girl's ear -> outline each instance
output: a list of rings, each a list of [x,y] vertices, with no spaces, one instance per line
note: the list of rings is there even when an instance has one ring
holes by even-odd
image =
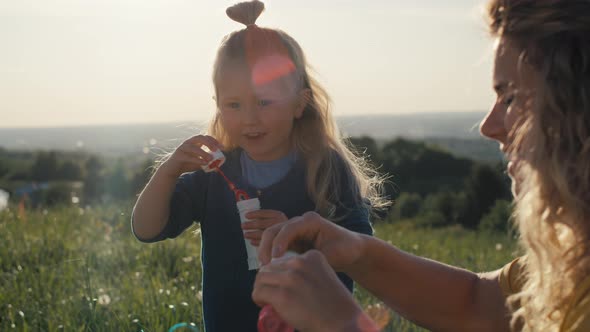
[[[295,111],[295,118],[298,119],[302,117],[306,106],[311,98],[311,90],[309,89],[303,89],[299,92],[298,97],[297,108]]]

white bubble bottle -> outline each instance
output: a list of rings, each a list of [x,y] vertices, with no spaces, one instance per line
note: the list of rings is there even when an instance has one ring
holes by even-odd
[[[260,202],[258,198],[253,198],[239,201],[236,203],[239,212],[241,223],[243,223],[250,220],[245,217],[246,213],[253,211],[260,210]],[[249,270],[257,270],[260,266],[258,259],[257,247],[251,244],[250,240],[244,238],[247,254],[248,266]]]

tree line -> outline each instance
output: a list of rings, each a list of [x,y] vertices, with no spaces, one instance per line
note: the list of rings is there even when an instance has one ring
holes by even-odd
[[[395,202],[382,221],[389,222],[408,220],[414,223],[434,227],[458,224],[471,229],[479,228],[498,231],[510,231],[509,220],[511,213],[511,205],[510,180],[504,172],[504,163],[481,162],[466,158],[458,157],[435,145],[424,142],[399,138],[380,144],[370,137],[351,138],[352,145],[361,153],[367,155],[369,160],[377,170],[390,176],[385,186],[385,194]]]
[[[385,194],[395,202],[390,209],[381,214],[380,222],[395,222],[403,220],[426,226],[434,227],[457,224],[467,228],[482,228],[506,232],[511,211],[511,197],[508,180],[501,163],[482,162],[454,155],[432,142],[396,138],[385,142],[378,142],[369,136],[350,138],[351,144],[357,152],[365,155],[370,163],[382,174],[389,176],[384,188]],[[46,189],[28,193],[29,204],[33,207],[72,203],[72,197],[76,197],[75,203],[85,205],[99,204],[111,201],[134,199],[148,181],[153,170],[154,159],[141,155],[113,158],[82,152],[48,151],[13,151],[0,149],[0,187],[11,192],[13,201],[22,199],[22,188],[31,183],[47,183]]]

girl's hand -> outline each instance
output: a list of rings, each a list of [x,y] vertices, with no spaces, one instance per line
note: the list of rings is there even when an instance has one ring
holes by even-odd
[[[310,249],[315,249],[321,252],[326,258],[328,262],[335,270],[344,272],[348,269],[354,269],[354,265],[362,257],[364,248],[364,239],[363,235],[345,229],[323,218],[315,212],[307,212],[303,216],[294,218],[266,229],[263,233],[259,248],[259,259],[262,264],[268,264],[273,257],[280,257],[288,250],[303,252]]]
[[[160,170],[165,172],[168,175],[175,178],[179,176],[183,173],[198,170],[212,160],[211,155],[202,148],[205,146],[211,151],[224,149],[223,147],[217,140],[210,136],[204,135],[197,135],[186,140],[175,149],[175,150],[160,167]]]
[[[260,306],[270,304],[279,315],[290,325],[300,331],[353,331],[374,332],[378,331],[375,326],[354,301],[351,295],[338,278],[321,253],[312,249],[304,254],[293,257],[276,259],[261,268],[257,274],[252,295],[253,300]]]
[[[251,220],[241,224],[244,231],[244,238],[249,239],[253,246],[259,246],[262,235],[264,230],[270,227],[288,220],[284,213],[274,210],[256,210],[246,214],[246,218]]]

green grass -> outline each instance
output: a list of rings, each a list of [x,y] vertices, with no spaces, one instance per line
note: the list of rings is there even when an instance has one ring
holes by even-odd
[[[200,291],[200,239],[191,231],[174,240],[149,245],[140,243],[133,238],[129,225],[130,205],[122,207],[110,206],[88,209],[74,207],[53,209],[48,211],[30,211],[20,217],[15,209],[0,212],[0,331],[166,331],[177,322],[189,322],[201,326]],[[514,256],[514,243],[506,236],[474,233],[457,228],[427,230],[413,228],[409,223],[393,225],[376,225],[376,235],[409,252],[478,271],[491,270],[500,267]],[[422,331],[393,313],[386,331]],[[364,290],[357,290],[356,297],[364,307],[379,302]]]

